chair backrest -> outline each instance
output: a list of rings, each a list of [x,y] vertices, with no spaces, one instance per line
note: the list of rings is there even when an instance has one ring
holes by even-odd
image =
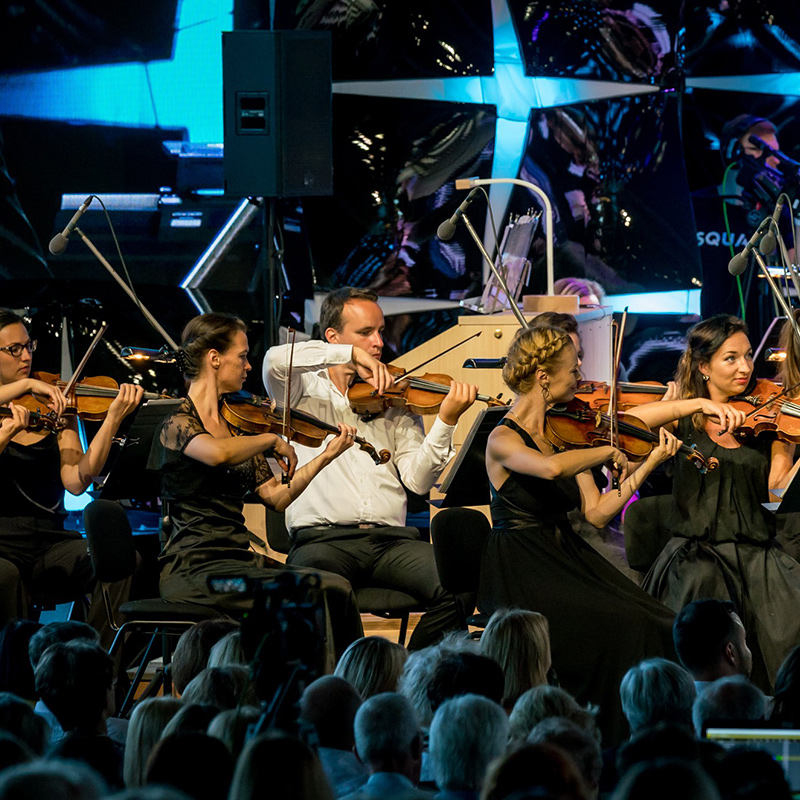
[[[288,554],[291,547],[291,542],[285,519],[285,514],[274,510],[270,508],[266,508],[266,527],[267,541],[271,549],[279,553]]]
[[[136,554],[131,526],[125,511],[117,502],[101,499],[90,502],[84,509],[84,522],[89,551],[96,578],[102,583],[109,583],[122,580],[132,575],[136,567]]]
[[[476,592],[478,588],[482,555],[491,530],[491,524],[483,512],[470,508],[450,508],[437,512],[431,519],[431,537],[438,571],[442,586],[448,591],[455,594]]]
[[[672,494],[642,498],[630,504],[625,511],[623,522],[623,529],[627,560],[630,567],[643,573],[647,572],[672,536],[666,525],[673,502]]]

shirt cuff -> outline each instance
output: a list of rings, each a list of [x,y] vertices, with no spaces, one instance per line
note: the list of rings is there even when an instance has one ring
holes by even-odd
[[[426,437],[431,444],[448,450],[452,449],[452,441],[456,425],[448,425],[437,415]]]

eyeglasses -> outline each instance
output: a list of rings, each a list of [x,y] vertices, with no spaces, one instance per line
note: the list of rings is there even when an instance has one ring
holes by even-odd
[[[13,358],[19,358],[24,350],[26,350],[30,353],[33,353],[37,347],[37,340],[29,340],[25,343],[16,343],[9,346],[0,347],[0,351],[8,352]]]

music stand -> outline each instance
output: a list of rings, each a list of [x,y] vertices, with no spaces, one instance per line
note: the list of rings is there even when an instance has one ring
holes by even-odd
[[[432,502],[438,507],[446,508],[456,506],[476,506],[489,504],[491,497],[489,480],[486,472],[485,455],[489,434],[499,423],[508,411],[508,407],[502,406],[484,408],[476,419],[455,459],[452,467],[439,489],[445,495],[443,499]]]
[[[138,411],[113,464],[104,479],[98,496],[103,499],[116,500],[150,500],[161,494],[160,473],[147,469],[152,442],[164,419],[181,405],[182,399],[165,398],[146,401]]]

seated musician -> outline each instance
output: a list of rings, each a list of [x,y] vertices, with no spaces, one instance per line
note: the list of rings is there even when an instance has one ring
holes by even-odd
[[[11,415],[0,420],[0,484],[3,488],[3,501],[0,505],[0,625],[13,618],[30,616],[30,598],[45,597],[54,602],[72,600],[90,590],[94,584],[93,571],[85,543],[77,532],[64,530],[65,509],[63,499],[65,489],[75,495],[82,494],[100,473],[108,456],[112,441],[123,419],[137,407],[142,397],[142,388],[123,384],[106,417],[85,452],[81,443],[76,417],[68,415],[66,427],[56,434],[26,430],[30,414],[20,405],[11,405]],[[55,387],[31,379],[32,354],[36,347],[22,319],[9,309],[0,308],[0,402],[5,403],[32,390],[49,398],[51,408],[60,413],[64,408],[63,396]],[[99,593],[91,605],[89,622],[102,632],[110,633]],[[129,581],[112,586],[112,600],[118,604],[127,600]]]
[[[248,358],[248,341],[244,321],[229,314],[211,313],[193,318],[183,330],[180,357],[189,388],[185,402],[164,421],[151,451],[149,468],[162,470],[162,495],[167,508],[169,538],[161,555],[160,595],[167,600],[209,605],[235,615],[253,605],[250,595],[210,593],[207,578],[242,576],[271,579],[286,566],[249,549],[249,537],[242,512],[244,496],[252,491],[267,505],[281,511],[305,491],[312,479],[352,445],[355,430],[347,425],[339,425],[340,431],[314,459],[295,470],[297,458],[292,447],[274,433],[234,436],[221,411],[222,396],[240,390],[251,367]],[[333,644],[339,654],[363,632],[352,589],[342,577],[322,573],[323,588],[331,620]],[[290,484],[283,484],[273,476],[265,455],[272,455],[291,478]]]
[[[287,510],[286,521],[293,542],[287,561],[294,565],[326,569],[346,577],[354,586],[378,585],[403,591],[417,598],[427,609],[411,637],[409,649],[418,649],[437,642],[443,633],[459,626],[454,598],[440,584],[431,545],[420,540],[417,530],[405,526],[407,500],[404,486],[419,494],[428,493],[452,455],[452,436],[459,417],[476,399],[477,387],[453,382],[426,437],[420,418],[398,406],[369,421],[362,420],[351,410],[346,396],[349,385],[359,376],[382,390],[393,382],[387,368],[379,360],[383,347],[384,318],[374,292],[346,287],[328,294],[321,307],[320,328],[326,340],[298,343],[294,350],[290,394],[290,404],[328,422],[351,424],[379,450],[388,449],[393,457],[388,464],[376,466],[367,455],[354,449],[344,455]],[[287,345],[271,348],[264,359],[264,379],[271,396],[283,398],[287,375]],[[318,451],[298,446],[299,463],[307,463]]]

